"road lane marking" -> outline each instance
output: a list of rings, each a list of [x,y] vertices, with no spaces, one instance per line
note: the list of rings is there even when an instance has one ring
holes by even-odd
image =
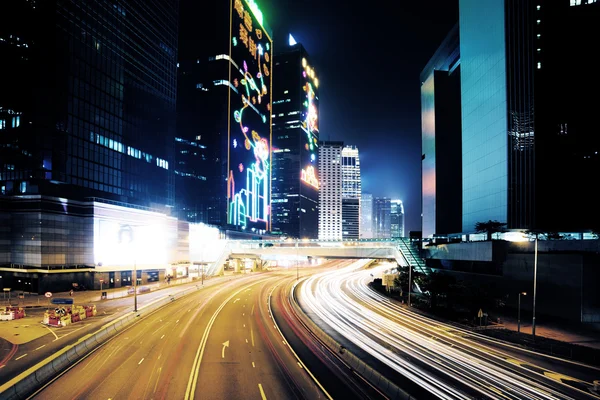
[[[176,322],[176,325],[179,321],[179,318]]]
[[[202,338],[197,350],[193,365],[192,365],[184,399],[187,400],[194,399],[194,396],[199,374],[201,364],[207,340],[213,325],[221,310],[237,295],[245,289],[243,287],[231,295],[223,302],[211,317],[206,327]],[[263,282],[263,280],[252,283],[248,286],[252,286]]]
[[[255,345],[253,333],[253,331],[251,328],[251,338],[252,346],[254,347]]]
[[[158,359],[159,361],[162,355],[162,352],[161,354],[159,354]]]
[[[156,391],[160,376],[162,369],[162,367],[159,367],[158,370],[158,374],[154,387],[154,392],[153,390],[154,394]]]
[[[258,386],[261,394],[262,400],[267,400],[266,396],[263,389],[262,385],[259,382]]]
[[[23,355],[22,355],[15,359],[15,361],[16,361],[28,355],[27,353]]]
[[[33,351],[38,350],[46,346],[45,344],[35,349],[35,350]]]
[[[191,310],[190,308],[187,312],[189,313]]]
[[[164,334],[163,334],[160,339],[162,339],[166,336]]]
[[[222,343],[223,348],[222,349],[222,358],[224,358],[225,354],[225,348],[228,347],[229,347],[229,340],[225,341],[227,342]]]
[[[44,327],[48,329],[55,337],[56,339],[54,340],[58,340],[59,338],[53,330],[48,327],[49,326],[44,325]]]
[[[253,361],[252,364],[253,368],[255,368],[255,364]]]
[[[322,391],[329,400],[333,400],[333,399],[322,385],[312,373],[304,364],[292,347],[293,346],[288,346],[288,347],[294,356],[297,360],[302,366],[304,370],[308,373],[313,380]],[[279,284],[276,284],[273,288],[269,294],[267,302],[268,307],[270,313],[271,311],[271,296],[272,294]],[[283,334],[275,322],[274,327],[280,334],[283,338],[285,338]],[[297,284],[296,283],[292,289],[292,292]]]
[[[251,311],[251,315],[254,315],[254,306],[253,304]]]
[[[139,366],[144,360],[144,358],[142,358],[138,363]]]
[[[243,325],[244,329],[246,326],[244,323]]]
[[[245,313],[243,313],[243,316],[245,316]]]
[[[238,300],[239,302],[240,298],[236,298],[233,302],[234,305]]]
[[[302,370],[302,364],[301,366],[300,362],[297,362],[297,363]]]

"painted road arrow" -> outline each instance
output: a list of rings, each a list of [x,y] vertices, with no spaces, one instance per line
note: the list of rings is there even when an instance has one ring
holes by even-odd
[[[229,340],[223,343],[222,344],[223,348],[222,349],[222,358],[224,358],[225,354],[225,348],[228,347],[229,347]]]

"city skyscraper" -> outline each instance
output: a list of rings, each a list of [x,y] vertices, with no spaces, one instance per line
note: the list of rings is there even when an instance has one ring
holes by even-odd
[[[180,85],[178,130],[183,133],[181,139],[202,144],[206,149],[209,168],[206,174],[207,185],[197,176],[180,176],[180,185],[193,185],[196,189],[188,194],[187,199],[197,196],[206,198],[210,223],[254,234],[264,233],[271,229],[271,164],[272,41],[270,31],[257,4],[253,1],[238,0],[202,3],[186,0],[181,2],[181,26],[179,64]],[[197,15],[211,15],[199,24]],[[205,186],[209,187],[210,193],[202,193]],[[182,156],[177,162],[187,162]]]
[[[273,79],[273,156],[272,205],[272,233],[297,238],[318,238],[318,231],[319,180],[318,167],[318,145],[319,131],[318,96],[319,80],[308,54],[301,44],[291,40],[289,47],[275,55],[275,61]]]
[[[391,238],[391,202],[390,198],[384,197],[375,197],[373,202],[374,234],[374,238]]]
[[[345,143],[338,141],[319,142],[318,168],[321,178],[319,196],[319,214],[318,227],[319,231],[318,238],[321,240],[342,240],[342,170],[341,166],[342,150]]]
[[[401,200],[396,199],[390,201],[390,238],[403,238],[405,234],[404,229],[404,209],[403,204]]]
[[[473,231],[476,222],[495,220],[507,223],[508,229],[533,229],[579,231],[600,226],[600,211],[595,203],[592,182],[596,180],[600,169],[600,138],[596,133],[595,102],[579,101],[600,87],[600,76],[587,73],[585,77],[568,71],[583,71],[595,63],[589,49],[597,47],[595,25],[600,16],[600,3],[592,1],[522,1],[510,0],[490,2],[459,0],[462,127],[462,231]],[[566,195],[577,200],[577,204],[558,214],[550,200],[558,195]]]
[[[373,238],[373,196],[371,193],[363,192],[362,191],[361,200],[360,230],[360,239],[366,239]]]
[[[47,195],[80,200],[95,197],[142,205],[174,206],[173,168],[175,127],[176,76],[178,21],[178,2],[174,0],[153,0],[143,4],[137,1],[123,1],[116,3],[56,0],[40,2],[15,1],[2,3],[3,15],[8,16],[0,25],[0,47],[4,77],[0,100],[0,195]]]
[[[342,240],[353,239],[359,239],[360,235],[360,202],[362,190],[361,187],[360,161],[358,147],[346,145],[341,152],[341,164],[342,204]]]
[[[436,235],[462,232],[462,202],[461,134],[459,30],[457,23],[449,33],[421,73],[422,151],[422,237],[431,237]]]

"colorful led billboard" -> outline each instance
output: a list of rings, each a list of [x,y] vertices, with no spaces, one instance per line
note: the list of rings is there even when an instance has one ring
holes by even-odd
[[[319,182],[317,174],[318,135],[319,133],[318,107],[318,98],[317,93],[319,82],[314,69],[308,63],[306,58],[302,58],[302,77],[304,98],[303,107],[303,115],[302,128],[306,135],[304,148],[301,157],[302,168],[301,173],[301,179],[304,183],[313,187],[319,190]]]
[[[271,108],[272,98],[271,76],[272,40],[263,26],[262,14],[253,0],[232,0],[231,14],[230,73],[231,90],[229,103],[228,166],[227,194],[228,200],[228,223],[250,231],[270,231],[271,158],[272,114]]]

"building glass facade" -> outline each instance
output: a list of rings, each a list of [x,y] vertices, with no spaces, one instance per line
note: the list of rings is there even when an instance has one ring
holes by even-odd
[[[376,197],[373,202],[374,206],[373,210],[374,218],[374,237],[379,239],[390,238],[391,236],[391,202],[390,198],[384,197]]]
[[[462,191],[461,142],[460,75],[459,31],[457,24],[449,33],[421,73],[422,153],[422,229],[423,237],[431,237],[435,235],[462,232],[462,226]]]
[[[404,238],[404,209],[403,204],[401,200],[390,200],[390,238]]]
[[[11,72],[11,79],[0,98],[0,125],[7,130],[0,138],[0,184],[3,194],[52,194],[74,198],[96,196],[132,203],[170,206],[174,205],[173,161],[178,2],[174,0],[153,0],[144,4],[126,0],[117,4],[57,0],[46,2],[11,2],[3,7],[11,17],[0,28],[0,36],[10,39],[1,41],[3,62]],[[140,20],[152,22],[140,24]]]
[[[318,224],[320,240],[342,240],[342,173],[341,166],[342,150],[344,146],[343,142],[329,141],[319,142],[319,154],[318,163],[321,176],[319,196],[319,217]]]
[[[507,80],[504,1],[483,2],[472,0],[459,0],[459,13],[461,74],[462,140],[462,231],[472,231],[477,222],[490,220],[507,221],[508,182],[507,99]]]
[[[360,204],[362,191],[359,152],[355,146],[345,146],[341,152],[341,170],[342,200],[342,240],[353,239],[359,239],[360,235],[360,214],[361,208]]]
[[[361,204],[360,227],[360,239],[366,239],[373,238],[373,196],[371,193],[363,192],[361,196]]]
[[[273,111],[273,161],[272,210],[273,220],[272,233],[289,237],[304,238],[318,238],[318,203],[319,193],[318,152],[319,124],[318,103],[319,79],[307,53],[300,43],[296,43],[275,56],[273,88],[274,92]]]

